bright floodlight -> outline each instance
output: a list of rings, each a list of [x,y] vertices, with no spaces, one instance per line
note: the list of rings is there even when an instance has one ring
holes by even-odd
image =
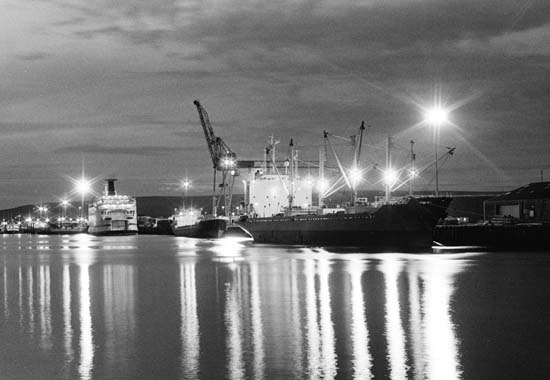
[[[191,186],[191,182],[190,181],[186,179],[181,182],[181,186],[185,189],[187,189]]]
[[[76,182],[76,188],[77,192],[83,195],[89,192],[91,187],[90,181],[84,178],[80,179]]]
[[[426,122],[432,125],[438,126],[447,122],[448,122],[448,110],[438,106],[428,109],[426,112],[425,118]]]
[[[319,179],[317,185],[320,192],[324,192],[328,187],[328,181],[324,179]]]
[[[69,201],[67,200],[62,200],[61,204],[64,208],[65,207],[69,205]]]
[[[355,167],[350,170],[349,176],[354,186],[362,180],[362,172],[359,168]]]
[[[385,170],[383,174],[383,179],[385,184],[390,186],[394,184],[397,181],[398,177],[397,172],[393,169],[390,168],[390,169]]]
[[[223,159],[222,163],[225,168],[229,168],[234,166],[235,164],[234,160],[229,157],[227,157]]]

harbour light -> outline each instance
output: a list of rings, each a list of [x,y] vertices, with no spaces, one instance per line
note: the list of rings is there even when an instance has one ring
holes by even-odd
[[[227,157],[223,159],[222,164],[225,168],[230,168],[235,166],[235,163],[233,159],[229,157]]]
[[[446,109],[439,106],[435,106],[427,110],[425,114],[425,121],[429,124],[435,126],[439,126],[443,124],[448,122],[448,117],[449,113]]]
[[[385,170],[383,174],[383,179],[385,184],[390,186],[394,184],[397,181],[398,177],[397,173],[394,169],[390,168],[386,170]]]
[[[350,170],[349,175],[350,179],[354,187],[355,186],[362,180],[362,172],[359,168],[355,167],[354,167]]]
[[[319,179],[317,185],[320,192],[325,192],[328,187],[328,181],[324,179]]]
[[[76,188],[77,192],[84,195],[85,194],[89,192],[91,187],[90,181],[84,178],[83,178],[76,181]]]

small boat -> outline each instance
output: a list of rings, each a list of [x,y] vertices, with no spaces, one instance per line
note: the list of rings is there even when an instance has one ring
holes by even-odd
[[[115,189],[115,184],[116,179],[106,179],[105,189],[103,195],[95,199],[89,207],[89,222],[88,233],[94,235],[132,235],[138,233],[137,223],[136,200],[128,195],[118,195]]]
[[[10,234],[17,234],[21,232],[20,229],[20,224],[16,223],[10,223],[12,222],[5,224],[5,232],[3,233]]]
[[[202,238],[213,239],[222,237],[227,228],[228,222],[227,218],[219,217],[205,216],[201,214],[199,210],[191,209],[182,209],[172,217],[172,230],[174,235],[193,238]]]

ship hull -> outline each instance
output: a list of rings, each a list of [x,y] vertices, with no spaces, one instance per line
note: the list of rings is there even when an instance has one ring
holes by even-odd
[[[174,235],[178,236],[194,238],[213,239],[222,237],[227,228],[227,221],[224,219],[209,219],[207,220],[202,220],[197,223],[189,225],[176,226],[172,226],[172,228]]]
[[[100,225],[96,225],[94,226],[90,225],[87,232],[92,235],[99,236],[103,236],[112,235],[116,236],[123,235],[134,235],[138,233],[137,226],[126,223],[123,227],[114,227],[110,224]]]
[[[379,210],[371,214],[348,214],[316,216],[318,215],[287,217],[257,218],[238,222],[239,226],[249,233],[257,243],[319,246],[353,246],[385,251],[392,250],[420,250],[431,247],[433,228],[442,215],[414,200],[406,204],[382,206]]]

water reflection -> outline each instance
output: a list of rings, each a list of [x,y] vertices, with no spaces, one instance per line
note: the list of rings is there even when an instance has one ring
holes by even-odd
[[[248,247],[236,241],[187,243],[181,239],[158,240],[162,246],[148,252],[145,260],[140,257],[141,251],[131,254],[100,250],[93,246],[113,246],[84,235],[70,239],[72,248],[24,251],[8,248],[2,258],[0,316],[15,332],[10,344],[19,345],[33,352],[24,363],[37,378],[174,378],[197,379],[221,378],[240,379],[294,378],[323,379],[347,378],[362,379],[383,378],[444,379],[457,380],[462,378],[460,335],[456,328],[452,306],[458,274],[467,269],[463,260],[446,257],[399,255],[337,255],[322,251],[273,249]],[[39,367],[36,354],[47,358],[48,366]],[[40,244],[55,247],[57,243],[40,237]],[[0,370],[7,366],[6,359],[0,358]]]
[[[73,338],[72,317],[72,312],[71,303],[72,299],[71,294],[71,281],[69,265],[67,264],[63,264],[62,285],[63,311],[63,337],[64,347],[66,358],[66,362],[70,364],[73,360],[72,339]]]
[[[251,323],[253,347],[253,378],[259,380],[264,379],[264,359],[265,355],[264,348],[264,340],[262,316],[262,305],[260,293],[259,270],[257,261],[250,264],[250,283],[251,293],[250,297],[251,309]]]
[[[225,283],[225,295],[226,299],[225,322],[227,331],[226,344],[228,348],[228,374],[230,379],[244,379],[245,371],[243,359],[241,321],[241,299],[240,295],[241,287],[240,268],[231,271],[232,276],[229,283]]]
[[[103,266],[102,276],[103,280],[102,289],[104,316],[103,320],[104,330],[100,337],[104,340],[105,351],[107,352],[108,366],[114,368],[118,371],[123,372],[125,368],[125,360],[134,353],[134,336],[136,324],[136,309],[135,305],[136,301],[136,272],[134,267],[130,265],[112,264],[107,264]],[[98,335],[98,342],[100,338]]]
[[[348,263],[347,270],[350,274],[351,292],[349,306],[351,309],[352,320],[351,321],[351,336],[353,351],[353,359],[354,379],[369,379],[373,377],[371,370],[371,356],[369,352],[369,337],[365,314],[365,299],[362,284],[362,277],[365,270],[361,262],[349,261]]]
[[[6,256],[4,256],[3,277],[3,302],[4,318],[7,319],[9,315],[8,294],[8,286],[7,269]]]
[[[40,343],[43,349],[47,349],[51,344],[51,317],[50,308],[51,304],[50,281],[50,269],[49,265],[39,265],[39,276],[38,280],[39,290],[39,305],[40,327]]]
[[[199,323],[197,311],[196,278],[195,280],[195,262],[186,262],[179,265],[180,273],[180,302],[181,308],[180,313],[181,321],[181,325],[180,329],[182,350],[181,359],[183,375],[182,377],[186,379],[198,379],[200,346],[199,333]]]
[[[380,270],[385,274],[386,324],[386,333],[388,348],[390,377],[393,379],[402,379],[406,378],[407,371],[405,345],[405,341],[406,337],[403,328],[401,318],[401,309],[399,295],[398,279],[402,266],[401,262],[393,258],[389,258],[380,263]]]
[[[424,337],[426,370],[428,379],[444,379],[455,380],[461,378],[461,372],[458,357],[458,349],[454,326],[451,317],[450,301],[454,290],[454,276],[461,270],[461,266],[450,260],[434,260],[424,262],[420,272],[424,282],[424,293],[422,299],[424,315]]]
[[[28,319],[28,331],[32,334],[34,334],[34,318],[35,314],[34,305],[34,296],[33,267],[28,265],[27,270],[27,298],[28,296],[27,303],[28,309],[27,313]]]
[[[332,319],[331,295],[329,285],[330,265],[327,259],[322,259],[318,260],[308,260],[305,262],[306,292],[306,337],[307,343],[306,354],[308,362],[308,377],[312,379],[322,378],[325,379],[332,379],[336,374],[336,359],[334,343],[334,329]],[[316,288],[316,277],[318,281],[318,291]]]
[[[79,287],[78,287],[80,306],[79,314],[80,318],[80,337],[79,341],[80,357],[78,372],[81,379],[86,380],[91,378],[94,354],[93,343],[92,322],[90,306],[90,280],[89,273],[90,267],[89,260],[83,258],[79,263]]]

